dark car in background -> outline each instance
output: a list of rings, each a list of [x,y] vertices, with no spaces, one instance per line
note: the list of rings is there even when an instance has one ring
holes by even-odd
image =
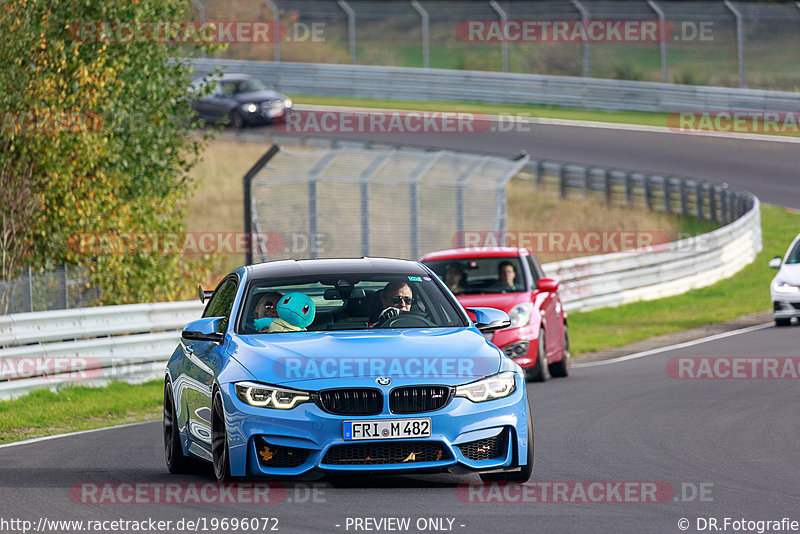
[[[257,79],[245,74],[227,74],[209,79],[198,79],[193,82],[193,92],[196,96],[191,106],[200,118],[210,123],[226,123],[237,129],[253,125],[265,125],[277,120],[283,120],[292,108],[292,102],[290,98]]]
[[[565,377],[569,375],[571,358],[567,325],[567,314],[561,303],[556,280],[546,277],[538,259],[525,248],[499,247],[495,248],[467,248],[432,252],[419,260],[438,275],[464,307],[490,307],[505,311],[511,319],[510,327],[494,331],[486,337],[523,368],[529,381],[540,382],[546,380],[548,375],[555,377]],[[501,270],[507,270],[510,276],[505,282],[499,278]]]

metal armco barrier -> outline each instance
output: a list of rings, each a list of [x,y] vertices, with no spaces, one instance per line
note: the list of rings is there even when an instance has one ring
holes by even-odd
[[[214,72],[218,68],[224,71],[249,74],[287,93],[340,96],[397,100],[440,101],[484,101],[496,104],[537,104],[598,109],[673,112],[698,110],[741,111],[795,111],[800,108],[800,93],[589,78],[494,72],[398,67],[211,59],[191,59],[197,77]]]
[[[0,316],[0,399],[12,398],[40,388],[56,388],[66,384],[102,385],[112,380],[139,382],[163,376],[165,362],[177,345],[183,326],[201,315],[204,306],[198,301],[140,304],[87,308],[29,313]]]

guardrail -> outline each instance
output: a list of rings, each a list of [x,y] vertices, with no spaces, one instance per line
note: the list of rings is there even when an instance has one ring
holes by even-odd
[[[16,314],[0,316],[0,399],[11,398],[39,388],[54,388],[64,384],[80,384],[101,385],[111,380],[138,382],[163,376],[164,363],[177,345],[183,326],[200,315],[204,306],[198,301],[139,304]]]
[[[673,112],[699,110],[739,111],[746,110],[777,111],[795,111],[800,108],[800,93],[590,78],[497,72],[354,65],[272,62],[219,59],[193,59],[191,62],[198,77],[213,72],[218,68],[224,71],[249,74],[287,93],[420,101],[483,101],[495,104],[534,104],[601,109]]]
[[[604,203],[645,207],[728,223],[714,231],[647,250],[584,257],[544,264],[545,273],[560,280],[562,298],[567,311],[581,311],[678,294],[693,288],[706,286],[733,274],[752,261],[761,249],[761,231],[758,199],[749,193],[730,190],[725,186],[677,177],[662,177],[639,173],[546,161],[529,161],[520,176],[534,181],[537,187],[554,189],[567,198],[576,193],[585,197],[592,196]],[[197,301],[74,309],[0,316],[0,399],[14,397],[38,388],[53,388],[65,383],[102,384],[110,380],[141,381],[162,376],[165,362],[177,345],[182,327],[201,314],[202,305]]]

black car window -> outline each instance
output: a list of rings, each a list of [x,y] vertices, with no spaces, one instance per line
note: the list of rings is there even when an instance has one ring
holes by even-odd
[[[219,332],[223,332],[227,325],[231,312],[236,293],[237,284],[234,278],[227,278],[216,290],[204,312],[203,317],[225,317],[226,319],[221,322],[217,330]]]
[[[538,280],[545,277],[543,270],[540,264],[537,259],[533,256],[526,256],[533,279],[533,286],[536,287]]]
[[[800,242],[799,240],[793,248],[791,252],[787,257],[785,261],[786,264],[793,264],[800,263]]]
[[[243,301],[243,311],[256,309],[255,303],[266,293],[277,293],[282,297],[294,292],[305,294],[314,303],[312,321],[305,329],[309,331],[342,330],[357,330],[383,326],[376,324],[378,316],[392,301],[383,304],[383,294],[392,283],[396,289],[405,286],[411,291],[410,309],[404,311],[409,314],[391,328],[435,328],[468,326],[459,310],[431,277],[421,274],[402,275],[398,274],[369,272],[332,276],[299,275],[294,277],[277,279],[256,279],[249,283],[246,297]],[[243,314],[236,331],[241,334],[254,334],[258,331],[255,322],[247,314]]]

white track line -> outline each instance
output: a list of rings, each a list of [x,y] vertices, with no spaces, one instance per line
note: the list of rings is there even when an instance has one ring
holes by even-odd
[[[578,368],[591,367],[623,362],[648,356],[668,351],[689,347],[700,344],[737,335],[759,330],[774,326],[771,322],[726,332],[686,342],[670,345],[606,360],[582,363],[573,363],[572,367]]]
[[[66,437],[86,434],[109,430],[136,426],[151,423],[158,420],[152,420],[150,421],[138,422],[112,426],[75,432],[44,436],[16,442],[9,443],[0,445],[0,449],[5,448],[36,443]]]
[[[757,134],[711,131],[685,132],[676,131],[667,127],[643,125],[624,123],[613,123],[596,121],[544,118],[533,116],[520,116],[516,119],[519,123],[589,128],[646,132],[681,135],[689,135],[705,137],[713,137],[730,139],[788,143],[800,143],[800,137],[794,137],[778,135]],[[322,105],[298,104],[293,109],[312,111],[337,111],[364,112],[372,111],[399,112],[411,112],[424,113],[423,111],[406,109],[355,107]],[[486,115],[495,123],[512,116],[516,116],[513,112],[503,115]],[[438,113],[433,110],[428,110],[427,113]],[[448,113],[455,113],[453,110]]]

